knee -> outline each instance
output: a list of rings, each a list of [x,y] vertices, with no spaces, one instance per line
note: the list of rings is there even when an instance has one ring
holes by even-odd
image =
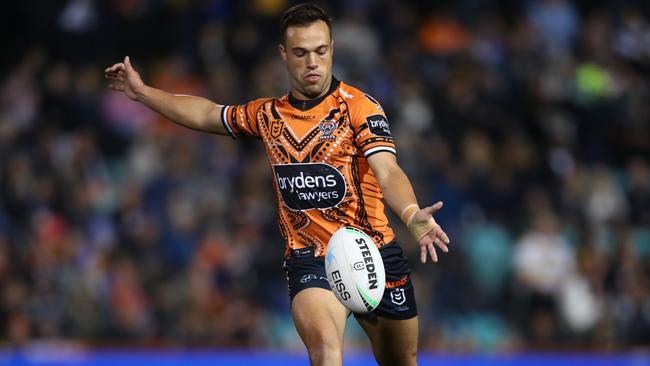
[[[378,363],[382,366],[417,366],[417,348],[407,348],[398,350],[388,347],[384,349],[384,350],[378,358]]]
[[[403,356],[403,360],[401,363],[397,363],[394,365],[416,366],[417,364],[417,350],[415,349],[411,349],[413,350],[408,350],[404,352]]]
[[[308,351],[310,362],[313,365],[342,365],[342,344],[335,339],[337,337],[328,337],[324,334],[319,334],[321,333],[310,336],[306,343],[306,347]]]

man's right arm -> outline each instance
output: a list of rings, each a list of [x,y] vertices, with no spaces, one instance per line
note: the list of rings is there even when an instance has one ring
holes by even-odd
[[[174,122],[182,126],[196,130],[223,135],[229,135],[222,122],[221,114],[223,107],[207,99],[199,97],[187,95],[172,94],[156,88],[145,86],[141,91],[137,92],[135,100],[140,102]]]
[[[172,94],[162,90],[147,86],[142,80],[137,71],[132,67],[128,55],[123,62],[115,64],[105,70],[105,75],[110,81],[109,87],[113,90],[124,92],[130,99],[140,102],[174,122],[185,127],[196,130],[223,135],[229,135],[222,120],[222,113],[223,106],[204,98],[188,95]]]

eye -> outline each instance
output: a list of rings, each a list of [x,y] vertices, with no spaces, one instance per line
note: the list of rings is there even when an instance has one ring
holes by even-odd
[[[306,52],[305,50],[294,50],[294,55],[297,57],[301,57],[305,56]]]
[[[317,52],[320,55],[325,55],[327,52],[327,48],[323,47],[322,47],[318,49]]]

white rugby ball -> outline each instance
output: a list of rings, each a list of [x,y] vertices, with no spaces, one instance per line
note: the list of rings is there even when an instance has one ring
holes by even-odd
[[[346,307],[354,313],[366,313],[375,309],[379,304],[383,296],[385,285],[385,274],[384,265],[379,251],[373,240],[366,234],[360,230],[350,227],[343,227],[335,232],[329,241],[325,259],[325,267],[329,284],[337,299]]]

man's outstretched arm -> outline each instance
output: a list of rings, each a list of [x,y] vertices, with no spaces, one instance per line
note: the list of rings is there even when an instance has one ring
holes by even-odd
[[[437,263],[437,255],[434,245],[438,246],[443,252],[448,252],[449,238],[433,218],[432,214],[442,208],[442,202],[438,202],[430,207],[420,208],[418,204],[410,182],[408,178],[398,164],[394,155],[388,152],[379,152],[369,157],[368,162],[378,181],[385,199],[391,209],[401,218],[420,245],[421,253],[421,262],[425,264],[428,251],[433,261]]]
[[[185,127],[206,132],[224,135],[229,135],[223,123],[221,115],[223,106],[201,97],[168,93],[162,90],[147,86],[142,80],[138,72],[132,67],[128,55],[123,62],[117,63],[105,69],[105,77],[110,80],[109,88],[116,91],[124,92],[130,99],[140,102],[174,122]]]

